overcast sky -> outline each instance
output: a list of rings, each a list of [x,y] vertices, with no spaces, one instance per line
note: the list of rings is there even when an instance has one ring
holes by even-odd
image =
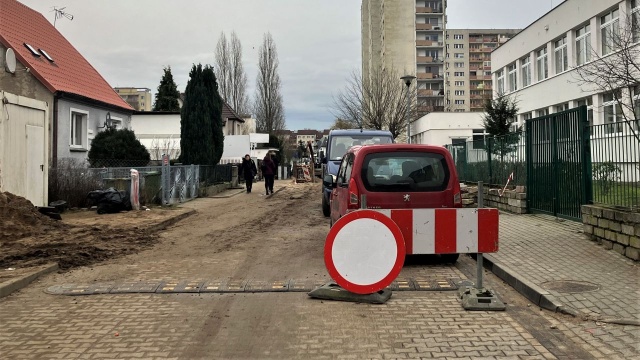
[[[287,127],[293,130],[307,128],[319,129],[328,128],[334,120],[330,110],[332,98],[345,84],[345,79],[351,72],[360,68],[360,0],[109,0],[21,0],[21,2],[42,13],[53,23],[53,6],[66,7],[66,11],[74,16],[73,21],[58,19],[56,27],[114,87],[148,87],[155,93],[160,80],[163,66],[170,65],[179,90],[183,91],[187,83],[189,69],[193,63],[214,63],[213,53],[220,33],[236,31],[244,48],[244,61],[249,80],[249,95],[253,97],[257,66],[258,49],[264,32],[271,31],[278,49]],[[447,10],[449,28],[523,28],[561,2],[560,0],[449,0]]]

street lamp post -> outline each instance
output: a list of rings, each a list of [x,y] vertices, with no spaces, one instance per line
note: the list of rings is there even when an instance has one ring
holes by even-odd
[[[412,81],[417,78],[416,77],[411,75],[406,75],[400,78],[403,81],[407,88],[406,98],[407,98],[406,120],[407,122],[407,143],[410,144],[411,142],[411,133],[410,126],[411,128],[410,115],[411,102],[410,95],[410,88]]]

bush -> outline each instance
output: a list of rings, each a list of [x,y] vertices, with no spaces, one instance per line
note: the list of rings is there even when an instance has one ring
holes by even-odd
[[[108,127],[105,131],[98,133],[91,143],[91,148],[88,154],[89,162],[92,167],[106,167],[111,165],[104,160],[114,161],[115,159],[120,161],[121,166],[140,166],[141,162],[148,163],[150,160],[150,155],[146,148],[137,140],[133,131],[126,129],[122,129],[118,130],[112,127]]]
[[[48,180],[49,202],[60,200],[67,201],[68,207],[82,207],[86,206],[86,199],[88,192],[101,188],[101,184],[100,177],[89,170],[86,161],[70,158],[64,158],[58,160],[56,167],[50,167]]]
[[[593,178],[596,182],[602,195],[608,195],[615,183],[620,177],[621,171],[613,162],[609,161],[605,162],[593,164],[592,170],[593,172]]]

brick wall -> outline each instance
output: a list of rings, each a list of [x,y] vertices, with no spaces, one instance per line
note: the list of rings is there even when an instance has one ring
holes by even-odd
[[[522,187],[518,187],[514,190],[506,190],[501,197],[497,189],[489,189],[485,187],[484,189],[484,207],[490,207],[518,214],[526,214],[526,195],[525,191]],[[477,207],[477,199],[478,189],[474,186],[468,186],[462,188],[463,207]]]
[[[584,227],[584,232],[591,240],[596,241],[607,249],[611,249],[636,261],[640,260],[640,213],[629,212],[606,208],[593,205],[582,206],[582,216]]]

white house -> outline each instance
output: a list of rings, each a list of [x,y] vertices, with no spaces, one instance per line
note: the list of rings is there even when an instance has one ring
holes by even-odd
[[[436,145],[441,146],[454,144],[455,145],[474,140],[482,140],[486,135],[482,121],[484,113],[470,112],[432,112],[413,122],[411,128],[411,142],[417,144]]]
[[[640,0],[566,0],[549,12],[535,21],[493,52],[491,57],[495,93],[502,92],[513,96],[518,100],[519,114],[518,119],[520,126],[528,119],[550,114],[587,104],[589,111],[589,119],[592,124],[601,124],[621,121],[619,109],[608,94],[600,93],[593,88],[578,85],[577,68],[594,60],[595,56],[606,56],[612,52],[609,37],[602,35],[625,28],[628,15],[640,11]]]

